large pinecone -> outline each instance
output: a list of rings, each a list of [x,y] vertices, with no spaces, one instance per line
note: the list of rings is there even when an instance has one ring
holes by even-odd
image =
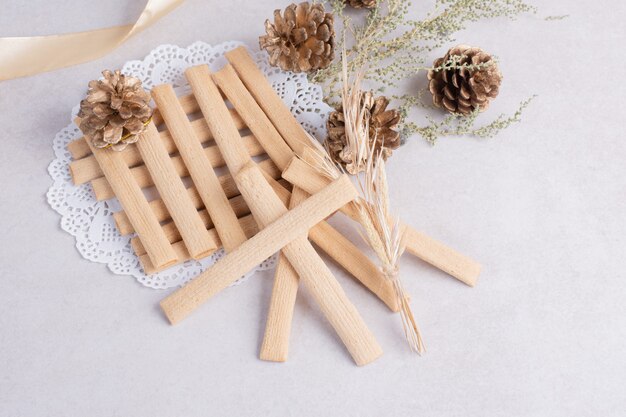
[[[344,2],[357,9],[362,8],[372,9],[376,7],[377,3],[377,0],[344,0]]]
[[[86,137],[90,139],[95,147],[100,148],[110,147],[115,150],[122,151],[128,144],[136,142],[140,133],[144,130],[147,122],[151,117],[153,111],[149,104],[151,99],[150,94],[142,88],[142,84],[140,80],[134,77],[125,75],[118,70],[114,72],[107,70],[102,72],[104,79],[90,81],[87,96],[80,104],[80,111],[78,115],[81,119],[80,128]]]
[[[273,66],[279,66],[282,70],[297,72],[307,72],[328,67],[334,59],[334,21],[332,13],[326,13],[323,4],[317,3],[311,6],[307,1],[297,5],[293,3],[285,9],[283,17],[279,10],[275,10],[273,25],[268,19],[265,23],[266,34],[259,38],[260,49],[266,49],[270,56],[269,62]]]
[[[367,110],[366,118],[369,124],[369,140],[374,142],[374,153],[381,153],[385,161],[400,145],[400,134],[395,130],[401,119],[400,112],[396,109],[387,110],[389,100],[382,95],[374,99],[372,92],[367,92],[362,95],[361,100]],[[345,119],[343,108],[340,107],[337,111],[331,112],[327,123],[328,136],[325,144],[332,159],[343,167],[351,174],[355,174],[364,169],[364,167],[353,167],[349,149],[346,142]]]
[[[498,94],[502,78],[499,68],[490,55],[478,48],[465,45],[459,45],[449,50],[443,58],[437,59],[434,63],[435,68],[444,66],[454,63],[454,68],[448,69],[430,70],[428,74],[429,84],[429,89],[433,96],[433,101],[435,106],[444,108],[452,113],[467,115],[471,113],[476,109],[483,111],[487,109],[490,103]]]

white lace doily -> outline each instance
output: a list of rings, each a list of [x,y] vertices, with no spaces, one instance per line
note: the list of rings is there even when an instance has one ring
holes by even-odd
[[[200,261],[189,261],[156,274],[146,276],[130,244],[130,236],[121,236],[115,226],[112,213],[121,209],[117,200],[97,201],[89,183],[78,186],[73,185],[69,170],[70,155],[67,149],[68,143],[80,137],[82,133],[73,122],[57,133],[53,141],[55,157],[47,170],[54,181],[47,194],[47,199],[50,206],[61,215],[61,228],[75,237],[77,249],[84,258],[94,262],[105,263],[114,274],[134,276],[142,285],[154,288],[169,288],[183,284],[217,261],[223,254],[222,250]],[[211,70],[217,70],[226,64],[225,52],[243,44],[239,42],[227,42],[214,46],[201,42],[196,42],[186,48],[170,45],[162,45],[153,50],[146,58],[140,61],[130,61],[123,66],[122,71],[140,78],[145,88],[149,89],[156,85],[167,83],[172,84],[181,95],[188,87],[183,73],[187,67],[207,63]],[[313,135],[320,139],[325,129],[325,122],[331,108],[323,102],[321,88],[308,82],[304,74],[287,73],[267,65],[267,53],[250,51],[253,57],[274,88],[302,125]],[[273,268],[276,257],[272,257],[244,276],[237,284],[258,270]],[[72,121],[78,110],[77,105],[68,119]]]

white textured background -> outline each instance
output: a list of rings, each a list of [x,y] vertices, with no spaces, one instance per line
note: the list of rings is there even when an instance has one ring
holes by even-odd
[[[484,271],[475,290],[406,255],[402,262],[402,274],[429,349],[421,359],[407,352],[398,319],[339,270],[338,278],[387,352],[373,365],[358,369],[308,296],[297,301],[289,363],[278,365],[256,359],[272,282],[270,273],[258,275],[242,286],[223,291],[181,326],[169,327],[156,306],[164,293],[138,286],[133,279],[114,276],[103,266],[80,259],[71,237],[58,229],[59,216],[45,205],[52,136],[67,124],[70,110],[81,99],[87,81],[98,76],[100,69],[119,67],[127,60],[143,58],[153,47],[166,42],[185,46],[199,39],[211,43],[235,39],[254,44],[273,8],[286,6],[289,1],[188,1],[161,21],[101,60],[46,74],[0,83],[1,168],[0,231],[0,416],[221,416],[225,415],[362,416],[567,416],[614,417],[626,415],[626,140],[623,132],[626,3],[618,0],[586,1],[536,0],[542,15],[571,14],[566,21],[546,22],[535,16],[473,25],[457,39],[498,54],[505,79],[499,99],[485,118],[514,110],[518,101],[535,93],[539,96],[519,123],[494,140],[444,139],[433,149],[417,136],[396,154],[389,166],[393,199],[404,219],[418,228],[483,262]],[[94,29],[133,21],[144,2],[34,1],[0,0],[0,36],[25,36]],[[431,7],[431,0],[413,0],[415,14]]]

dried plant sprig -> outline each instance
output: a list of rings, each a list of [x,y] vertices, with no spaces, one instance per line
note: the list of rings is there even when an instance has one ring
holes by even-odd
[[[385,278],[391,281],[400,310],[404,332],[411,350],[421,354],[425,349],[421,334],[399,277],[398,262],[403,250],[403,236],[404,230],[398,218],[392,215],[387,182],[384,159],[380,151],[375,148],[375,140],[370,140],[366,103],[360,98],[364,93],[360,87],[362,72],[358,72],[354,77],[350,78],[344,60],[343,71],[344,82],[342,98],[346,122],[346,143],[351,160],[350,165],[364,167],[362,175],[354,175],[361,196],[351,203],[353,212],[359,225],[358,232],[374,252],[379,260],[381,272]],[[302,160],[329,179],[336,179],[344,170],[342,166],[334,163],[327,149],[323,148],[318,142],[312,139],[312,143],[316,151],[306,153]]]
[[[532,96],[520,103],[517,110],[511,115],[500,114],[496,119],[485,125],[477,127],[475,122],[480,113],[478,109],[466,116],[454,114],[449,114],[442,121],[437,121],[427,116],[426,117],[429,123],[425,126],[421,126],[413,122],[404,123],[401,134],[404,138],[416,133],[421,135],[430,143],[434,145],[438,138],[448,136],[472,136],[480,138],[490,138],[495,136],[502,130],[513,124],[521,121],[521,117],[524,111],[536,96]],[[409,109],[401,106],[400,111],[404,118]]]
[[[427,63],[433,61],[430,52],[449,43],[453,34],[466,28],[469,23],[481,20],[502,17],[514,18],[523,13],[535,13],[536,9],[522,0],[437,0],[433,11],[429,12],[426,17],[420,20],[413,20],[408,16],[412,3],[404,0],[388,0],[378,3],[377,7],[371,10],[362,24],[354,24],[350,17],[344,13],[345,3],[341,0],[328,0],[337,18],[343,22],[345,32],[352,34],[349,45],[345,45],[347,52],[348,70],[353,73],[367,65],[364,79],[376,81],[383,86],[397,86],[397,81],[411,77],[422,71],[431,68]],[[329,67],[314,74],[313,79],[317,82],[326,83],[327,88],[326,92],[334,98],[338,98],[341,88],[341,62],[336,62]],[[346,42],[338,39],[337,49],[341,50]]]
[[[399,278],[398,260],[402,252],[402,240],[403,230],[398,219],[391,214],[384,159],[381,152],[375,148],[375,140],[370,140],[366,103],[361,98],[364,93],[361,87],[363,71],[359,70],[354,77],[350,77],[345,57],[342,61],[342,71],[343,85],[342,102],[344,111],[347,154],[352,157],[348,166],[363,168],[363,174],[355,176],[362,196],[354,202],[358,215],[361,235],[378,257],[383,275],[392,282],[400,309],[405,335],[412,350],[421,353],[425,350],[421,335]]]
[[[393,285],[402,321],[403,329],[411,350],[421,354],[425,349],[420,330],[415,319],[400,279],[398,262],[403,250],[402,238],[404,230],[401,225],[399,218],[392,215],[390,208],[389,195],[385,167],[385,162],[380,152],[376,156],[372,147],[363,177],[359,182],[361,188],[362,198],[356,202],[362,227],[361,234],[364,239],[376,254],[381,264],[382,273]]]
[[[357,69],[368,66],[362,77],[372,89],[382,93],[388,87],[397,88],[401,83],[427,71],[437,69],[429,64],[433,61],[432,52],[450,43],[454,34],[466,28],[469,23],[500,17],[513,19],[524,13],[536,13],[536,9],[524,0],[436,0],[433,10],[420,20],[408,17],[411,3],[404,0],[387,0],[378,2],[377,6],[369,11],[364,21],[353,21],[352,17],[344,12],[345,4],[343,0],[328,0],[337,20],[342,22],[344,33],[349,35],[347,41],[338,38],[337,50],[347,49],[348,72],[355,73]],[[343,73],[341,62],[335,62],[329,67],[311,75],[312,80],[324,86],[326,102],[336,107],[342,91],[341,81]],[[403,118],[406,128],[401,129],[406,135],[420,134],[431,143],[435,142],[441,131],[436,121],[427,118],[427,126],[417,128],[419,124],[415,119]],[[421,90],[407,94],[401,94],[394,97],[398,101],[397,106],[407,108],[431,108]],[[476,132],[490,131],[490,137],[509,126],[496,121],[481,127],[475,127],[477,119],[473,117],[469,121],[472,127],[464,130],[466,135],[472,135]],[[519,119],[509,115],[507,119]],[[441,123],[450,123],[449,118]]]

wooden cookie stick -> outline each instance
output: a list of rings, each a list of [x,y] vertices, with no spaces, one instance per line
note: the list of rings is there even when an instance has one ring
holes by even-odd
[[[469,286],[474,287],[476,284],[482,268],[481,264],[420,232],[404,224],[405,228],[404,241],[408,252],[452,276]]]
[[[171,85],[165,84],[152,89],[151,93],[172,136],[187,169],[209,215],[212,219],[225,251],[230,251],[247,239],[246,235],[240,226],[235,213],[231,207],[218,178],[210,162],[204,155],[203,149],[191,126],[187,116],[178,102],[176,95]],[[193,87],[195,79],[188,70],[187,75]],[[229,117],[227,108],[225,117]],[[220,131],[211,131],[215,135]],[[213,115],[205,116],[208,120]],[[198,93],[195,98],[198,102]]]
[[[187,114],[191,114],[195,113],[200,109],[194,95],[192,94],[187,94],[176,99],[180,104],[183,110]],[[158,126],[164,122],[163,113],[157,108],[154,113],[153,118],[155,125]]]
[[[405,226],[405,240],[406,250],[417,257],[434,266],[470,286],[475,286],[481,267],[477,262],[432,239],[414,230],[408,226]],[[283,172],[283,178],[312,194],[330,181],[305,162],[295,156]],[[348,205],[341,210],[353,219],[359,218],[354,211],[354,205]]]
[[[260,359],[265,361],[280,362],[284,362],[288,359],[289,341],[299,280],[298,274],[289,262],[283,253],[280,253],[274,274],[274,280],[269,307],[267,315],[264,335],[259,355]]]
[[[306,233],[313,226],[321,221],[348,201],[353,198],[353,188],[344,178],[334,182],[277,220],[235,249],[210,268],[191,281],[185,286],[177,290],[161,301],[160,305],[171,323],[176,324],[185,318],[207,300],[230,284],[291,241]]]
[[[150,174],[162,199],[171,215],[191,256],[195,259],[200,259],[207,256],[216,250],[214,242],[210,237],[192,202],[189,198],[188,193],[171,160],[159,136],[156,126],[150,123],[136,144]]]
[[[283,253],[280,253],[274,276],[274,282],[266,322],[264,336],[260,350],[260,359],[268,361],[283,362],[287,360],[291,327],[299,280],[298,275]],[[289,204],[291,210],[303,201],[308,195],[296,188],[292,194]]]
[[[245,47],[241,46],[230,51],[225,54],[227,59],[232,66],[247,89],[272,122],[283,138],[296,154],[301,155],[303,151],[306,147],[310,147],[310,138],[306,132],[274,90],[265,76],[259,69],[248,53]]]
[[[152,264],[162,267],[167,267],[177,263],[177,255],[165,236],[158,221],[153,214],[143,193],[135,181],[120,152],[116,152],[108,149],[98,149],[92,146],[90,141],[86,141],[101,167],[103,172],[113,188],[121,205],[127,213],[128,217],[134,228],[145,242],[145,247]]]
[[[213,79],[217,85],[232,104],[266,152],[281,170],[284,168],[293,156],[293,152],[284,141],[281,136],[267,116],[259,106],[255,100],[246,89],[234,70],[230,65],[226,65],[223,69],[213,74]],[[227,164],[229,160],[225,157]]]

